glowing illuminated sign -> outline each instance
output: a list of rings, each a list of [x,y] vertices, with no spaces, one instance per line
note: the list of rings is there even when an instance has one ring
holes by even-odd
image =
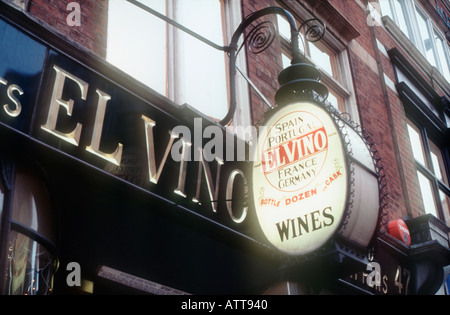
[[[288,105],[282,108],[266,121],[267,129],[259,135],[257,151],[252,173],[255,209],[260,226],[270,243],[285,253],[298,255],[310,253],[320,247],[337,231],[346,208],[348,172],[346,164],[343,141],[335,122],[327,111],[317,104],[305,102]]]

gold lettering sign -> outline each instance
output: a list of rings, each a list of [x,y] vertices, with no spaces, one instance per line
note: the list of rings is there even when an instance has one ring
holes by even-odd
[[[216,126],[210,126],[203,129],[201,118],[194,118],[194,143],[191,142],[191,129],[186,126],[177,125],[172,130],[163,124],[157,126],[157,122],[151,118],[141,114],[140,124],[136,126],[136,132],[145,137],[145,147],[142,151],[147,169],[144,173],[147,183],[158,185],[170,155],[173,161],[178,163],[176,187],[168,189],[173,193],[211,209],[212,213],[216,213],[221,209],[228,215],[232,224],[242,224],[247,217],[248,208],[247,204],[240,204],[233,206],[233,198],[238,190],[247,194],[247,179],[243,171],[236,169],[226,171],[228,178],[224,180],[225,189],[221,189],[223,168],[225,162],[222,158],[223,154],[223,129]],[[123,144],[119,142],[112,153],[107,153],[101,150],[101,145],[103,129],[108,103],[111,99],[110,95],[97,88],[94,95],[88,94],[89,84],[78,77],[55,65],[53,69],[55,76],[51,91],[46,121],[41,127],[42,130],[75,146],[80,146],[81,136],[87,137],[85,151],[111,163],[105,169],[121,170],[122,155],[125,149]],[[76,126],[69,132],[63,131],[59,119],[63,120],[63,112],[61,106],[65,111],[66,116],[72,116],[76,103],[83,101],[90,106],[96,106],[93,119],[86,118],[82,121],[92,121],[94,125],[85,127],[79,122],[75,122]],[[167,142],[160,147],[155,147],[154,128],[166,128],[169,135]],[[187,173],[189,167],[195,167],[197,174],[195,185],[186,188]],[[69,88],[68,81],[72,81],[76,84],[70,95],[80,95],[76,100],[66,97],[64,91]],[[202,136],[212,140],[203,145]],[[12,111],[21,110],[18,101],[15,109],[8,108]],[[84,130],[92,130],[92,134],[83,134]],[[20,91],[12,85],[11,92]],[[90,115],[94,111],[85,111],[84,115]],[[220,199],[227,200],[220,206]],[[156,156],[162,156],[160,160],[156,161]],[[6,82],[0,81],[5,86]],[[14,100],[11,94],[10,100]],[[191,191],[186,192],[190,187]],[[173,166],[168,169],[173,170]]]
[[[46,123],[41,128],[46,131],[73,145],[78,146],[81,134],[82,124],[78,123],[74,129],[70,133],[65,133],[57,130],[56,128],[60,106],[61,107],[65,108],[68,116],[72,115],[74,104],[74,100],[71,99],[67,100],[62,100],[64,85],[67,78],[77,83],[80,89],[82,99],[86,100],[88,89],[88,83],[87,83],[68,72],[54,65],[54,69],[56,73],[55,80],[51,97],[47,119]]]
[[[87,151],[92,153],[112,163],[120,166],[121,159],[123,150],[123,146],[120,142],[117,148],[112,154],[108,154],[100,151],[100,146],[101,138],[103,127],[103,123],[106,110],[107,103],[111,98],[109,95],[97,89],[98,99],[97,109],[95,118],[93,134],[92,135],[91,143],[86,149]]]
[[[56,74],[50,101],[46,124],[41,126],[41,129],[73,145],[78,146],[80,141],[83,125],[77,121],[76,127],[71,131],[67,133],[57,130],[57,125],[60,106],[66,110],[68,116],[72,116],[73,109],[75,104],[73,99],[66,100],[62,99],[66,79],[71,80],[77,84],[80,90],[80,95],[82,100],[86,100],[89,86],[88,84],[79,78],[55,65],[53,68]],[[85,150],[97,156],[119,166],[122,158],[123,145],[119,143],[116,149],[113,153],[105,153],[100,150],[101,137],[103,128],[103,123],[108,101],[111,97],[107,94],[97,89],[98,100],[96,113],[90,145]]]

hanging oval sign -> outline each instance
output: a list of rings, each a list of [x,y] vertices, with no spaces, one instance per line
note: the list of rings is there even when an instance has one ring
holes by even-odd
[[[271,244],[287,254],[299,255],[308,254],[322,246],[338,229],[345,213],[348,190],[348,173],[344,143],[334,120],[322,106],[311,102],[301,102],[283,106],[266,121],[266,126],[259,135],[252,176],[254,203],[258,220],[263,232]]]

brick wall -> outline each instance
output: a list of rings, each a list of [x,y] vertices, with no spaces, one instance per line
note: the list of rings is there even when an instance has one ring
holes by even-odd
[[[404,106],[391,84],[396,82],[395,71],[391,61],[385,52],[392,48],[398,48],[411,64],[416,64],[409,56],[409,52],[404,50],[383,27],[377,26],[370,28],[366,21],[367,13],[359,15],[355,14],[357,5],[364,9],[369,1],[358,1],[347,2],[340,0],[330,0],[349,21],[356,27],[362,35],[355,39],[365,52],[377,61],[378,74],[370,71],[366,63],[359,57],[362,55],[350,50],[355,81],[355,88],[362,125],[368,130],[382,151],[382,156],[388,171],[388,181],[389,185],[391,217],[405,215],[415,217],[424,214],[424,208],[419,187],[415,163],[406,125],[407,121]],[[420,68],[415,68],[429,84],[435,87],[437,92],[442,94],[438,87]],[[435,1],[431,0],[428,2],[435,6]],[[421,0],[422,4],[428,0]],[[436,13],[431,11],[430,16]]]
[[[370,68],[366,61],[361,59],[361,53],[357,53],[350,48],[349,52],[352,62],[355,87],[355,92],[362,125],[373,138],[380,151],[386,171],[389,196],[389,211],[388,220],[410,216],[414,217],[424,213],[423,206],[421,199],[415,165],[412,156],[411,147],[406,127],[406,117],[403,105],[396,92],[387,84],[387,80],[396,82],[394,69],[389,57],[385,55],[385,51],[398,45],[386,31],[383,27],[370,27],[367,21],[366,1],[357,1],[345,2],[341,0],[331,0],[335,7],[357,28],[361,35],[355,39],[359,45],[377,64],[376,72]],[[384,51],[380,50],[379,45],[386,47]],[[362,14],[353,14],[358,10]]]
[[[80,0],[76,1],[64,0],[7,0],[22,8],[24,10],[54,31],[59,33],[76,43],[103,57],[106,57],[107,20],[108,0]],[[79,16],[79,25],[74,24],[70,25],[66,20],[74,16],[73,20]],[[67,7],[70,3],[80,5],[76,7],[72,6]]]
[[[396,93],[391,89],[387,87],[388,95],[387,103],[390,109],[396,134],[398,153],[397,159],[400,160],[400,166],[403,172],[405,190],[405,206],[407,206],[411,216],[415,217],[424,213],[424,209],[418,182],[415,164],[406,124],[407,122],[406,115],[403,104]],[[382,27],[376,27],[375,29],[377,40],[388,50],[395,47],[401,49],[388,33]],[[383,72],[392,82],[396,82],[395,71],[389,58],[383,54],[380,54]],[[407,56],[407,52],[402,53]]]

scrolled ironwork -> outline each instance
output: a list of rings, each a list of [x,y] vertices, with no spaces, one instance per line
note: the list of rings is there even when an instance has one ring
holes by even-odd
[[[258,54],[261,53],[270,47],[277,35],[277,29],[275,25],[270,21],[263,21],[254,27],[249,33],[246,38],[248,52],[249,51],[254,54]]]
[[[219,123],[224,126],[228,125],[232,120],[237,105],[236,86],[236,57],[240,49],[238,43],[240,38],[244,33],[245,29],[254,23],[258,19],[268,15],[273,15],[277,14],[285,17],[290,25],[291,33],[291,52],[294,60],[302,60],[301,54],[298,45],[298,32],[296,23],[294,17],[287,11],[279,7],[268,7],[248,15],[241,23],[235,31],[231,39],[231,41],[226,50],[228,54],[230,62],[229,63],[230,85],[230,104],[228,112],[224,118]],[[258,40],[260,43],[268,41],[260,37]]]
[[[304,34],[306,39],[310,42],[316,42],[322,39],[326,32],[326,28],[325,23],[321,20],[317,18],[313,18],[308,20],[307,20],[301,24],[298,30],[299,30],[300,33],[303,28],[304,30]]]
[[[387,172],[382,159],[380,152],[377,147],[373,139],[370,135],[365,129],[361,128],[361,133],[372,155],[372,158],[375,165],[376,171],[378,175],[379,193],[379,201],[380,207],[379,224],[378,236],[387,233],[386,229],[388,222],[388,213],[390,212],[389,195],[389,190],[387,176]]]

